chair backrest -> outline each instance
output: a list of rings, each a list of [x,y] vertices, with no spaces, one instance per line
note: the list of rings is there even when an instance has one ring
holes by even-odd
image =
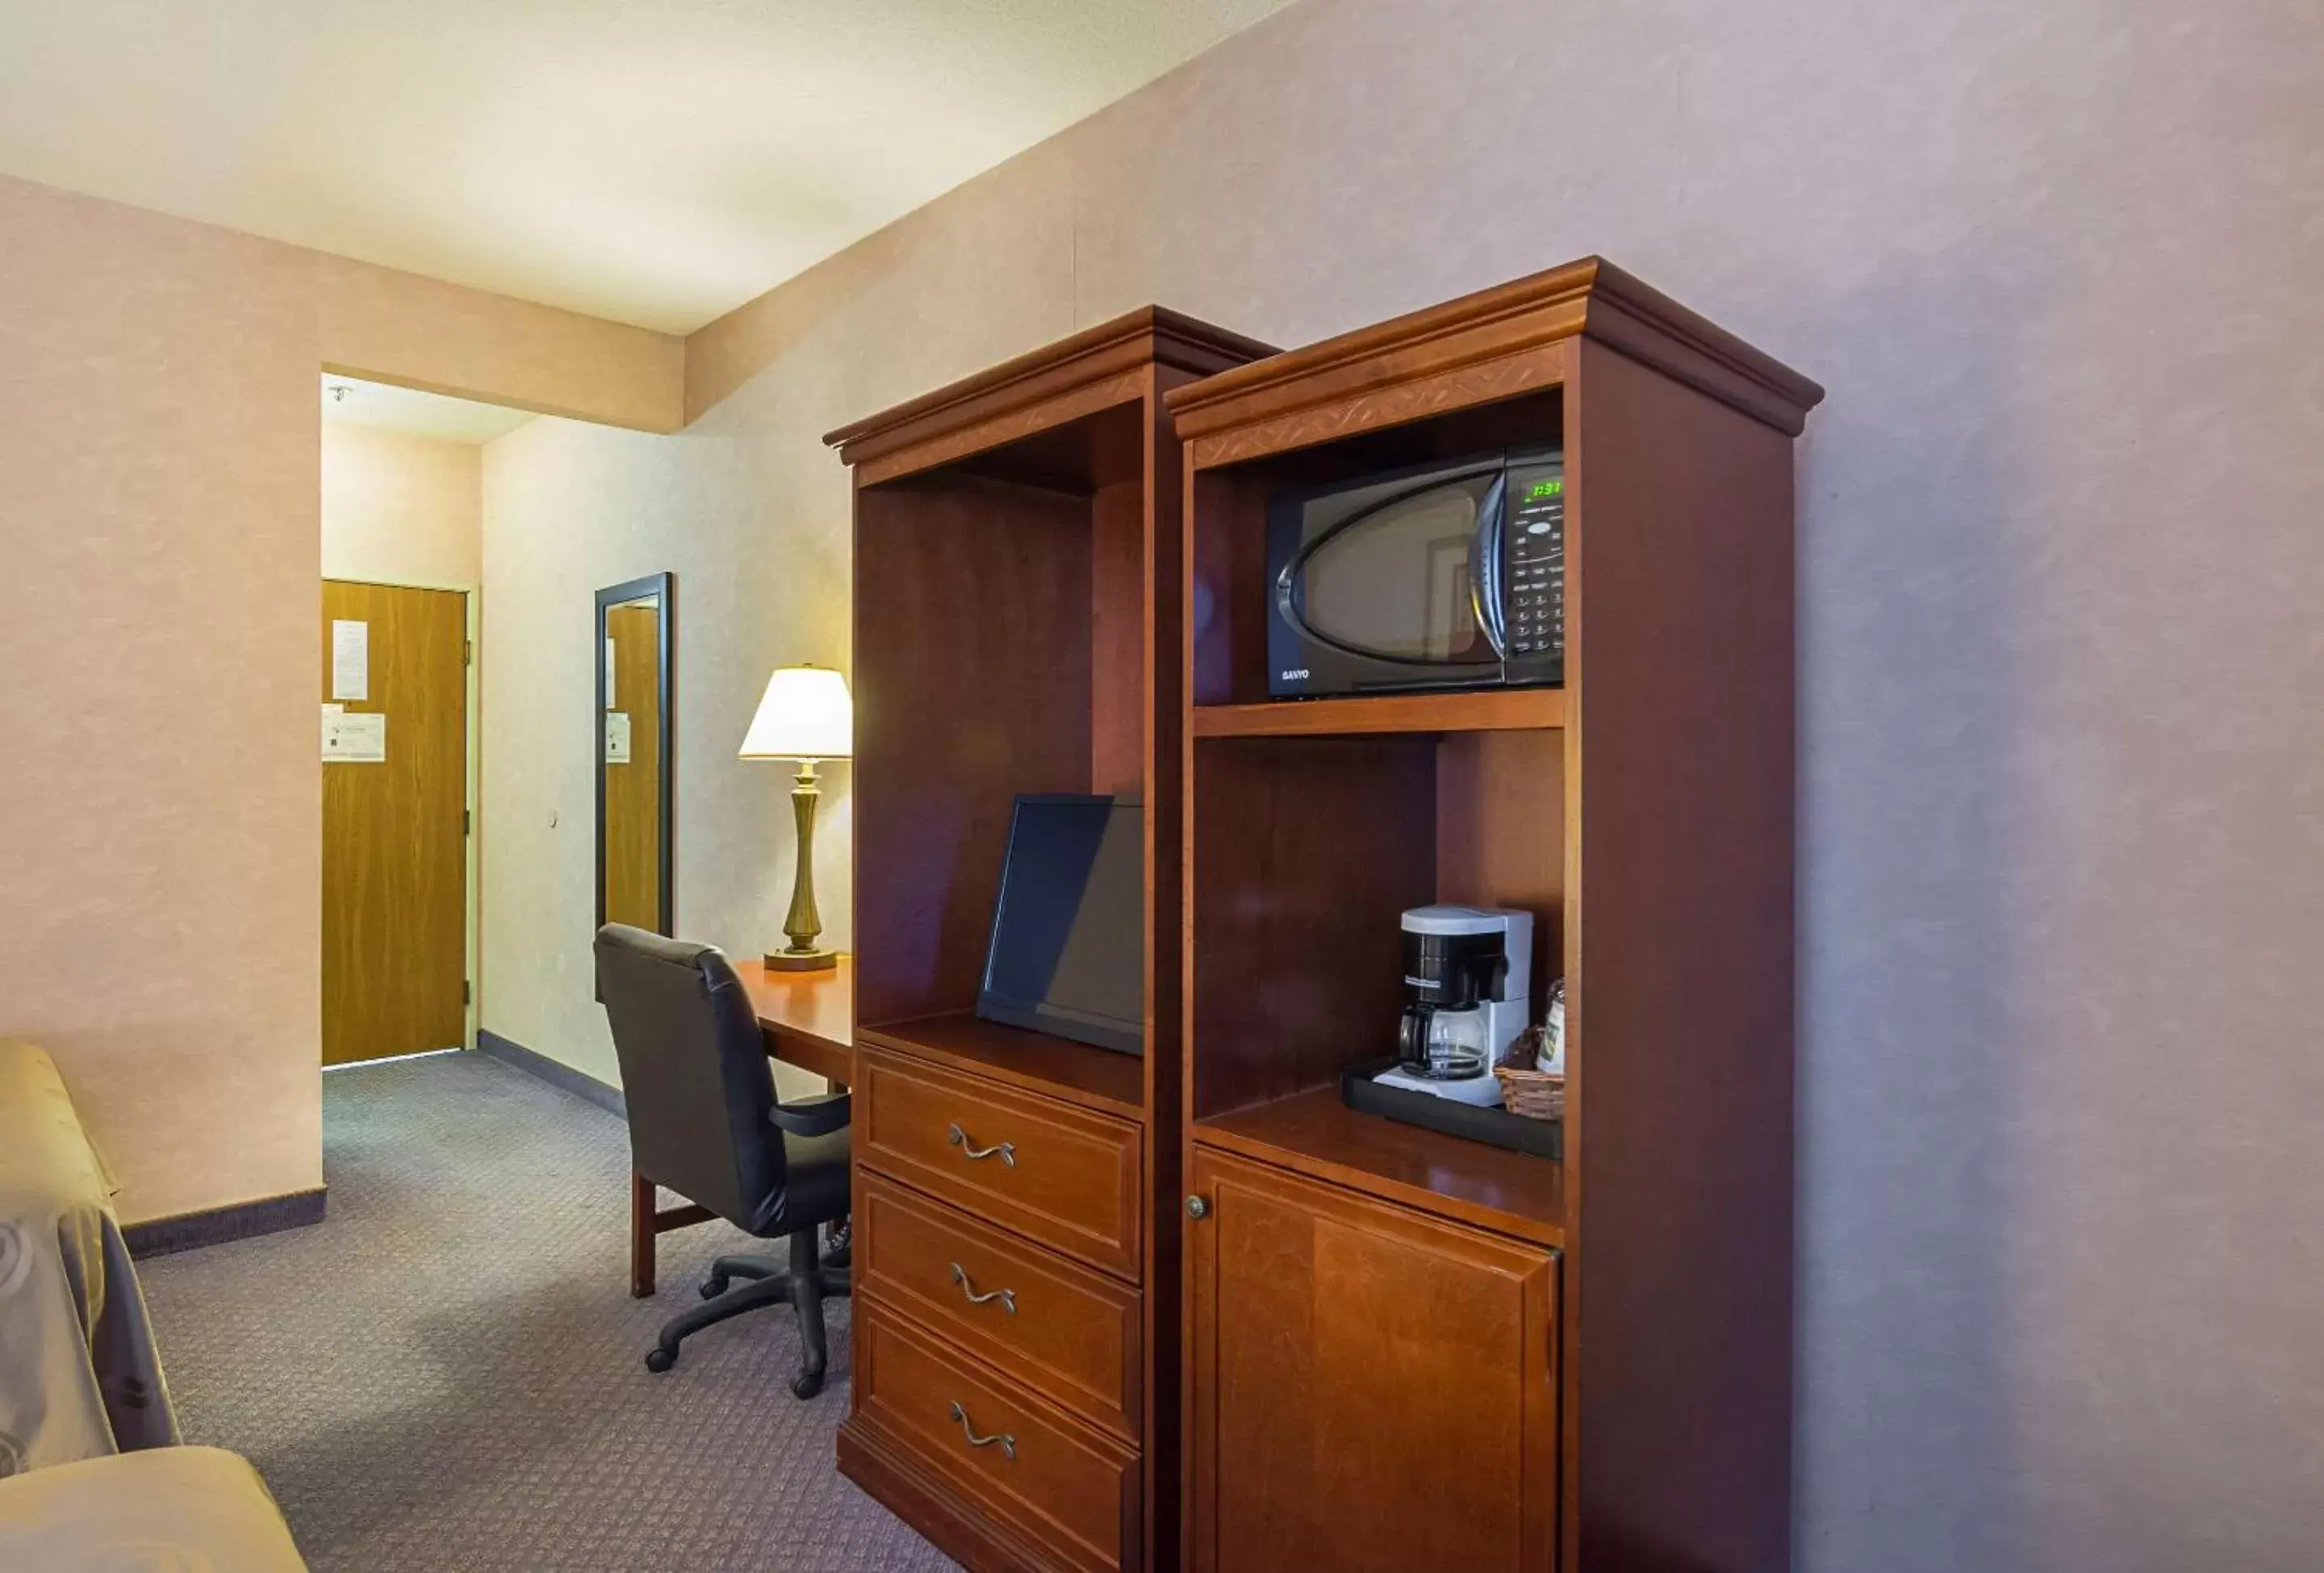
[[[755,1230],[780,1196],[787,1177],[781,1134],[768,1117],[776,1104],[772,1078],[753,1007],[725,956],[713,947],[678,941],[626,925],[608,924],[595,940],[597,976],[621,1069],[633,1159],[639,1172],[747,1230]]]

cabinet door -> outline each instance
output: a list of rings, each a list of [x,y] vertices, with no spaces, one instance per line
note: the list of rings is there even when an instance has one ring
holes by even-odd
[[[1189,1177],[1206,1215],[1187,1224],[1188,1550],[1200,1573],[1438,1568],[1544,1573],[1554,1566],[1558,1476],[1554,1254],[1199,1148]]]

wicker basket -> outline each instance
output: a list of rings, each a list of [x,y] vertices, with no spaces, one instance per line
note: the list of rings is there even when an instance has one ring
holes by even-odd
[[[1500,1084],[1505,1109],[1513,1114],[1536,1120],[1563,1120],[1565,1101],[1564,1075],[1539,1071],[1527,1064],[1506,1064],[1496,1068],[1494,1074]]]
[[[1517,1036],[1511,1045],[1508,1059],[1496,1068],[1494,1073],[1500,1085],[1505,1109],[1526,1118],[1547,1121],[1562,1120],[1564,1110],[1564,1075],[1540,1071],[1535,1068],[1544,1030],[1537,1024]]]

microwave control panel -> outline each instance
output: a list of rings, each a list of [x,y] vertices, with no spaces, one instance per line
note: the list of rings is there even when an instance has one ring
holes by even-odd
[[[1508,517],[1504,549],[1507,589],[1504,606],[1506,655],[1508,681],[1561,681],[1564,645],[1565,530],[1564,477],[1561,460],[1511,465],[1507,480]]]

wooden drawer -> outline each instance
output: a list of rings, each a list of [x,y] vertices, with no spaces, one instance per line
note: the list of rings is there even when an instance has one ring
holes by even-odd
[[[1134,1282],[1141,1276],[1141,1133],[1138,1126],[1047,1098],[1006,1088],[866,1045],[861,1045],[862,1085],[855,1089],[858,1152],[865,1164]]]
[[[855,1309],[855,1374],[857,1411],[892,1437],[943,1483],[1055,1556],[1059,1566],[1078,1569],[1135,1569],[1140,1560],[1141,1477],[1139,1454],[1076,1424],[873,1300]]]
[[[861,1291],[908,1314],[1012,1377],[1136,1445],[1141,1434],[1141,1296],[1111,1280],[867,1170],[858,1192],[854,1214]]]

